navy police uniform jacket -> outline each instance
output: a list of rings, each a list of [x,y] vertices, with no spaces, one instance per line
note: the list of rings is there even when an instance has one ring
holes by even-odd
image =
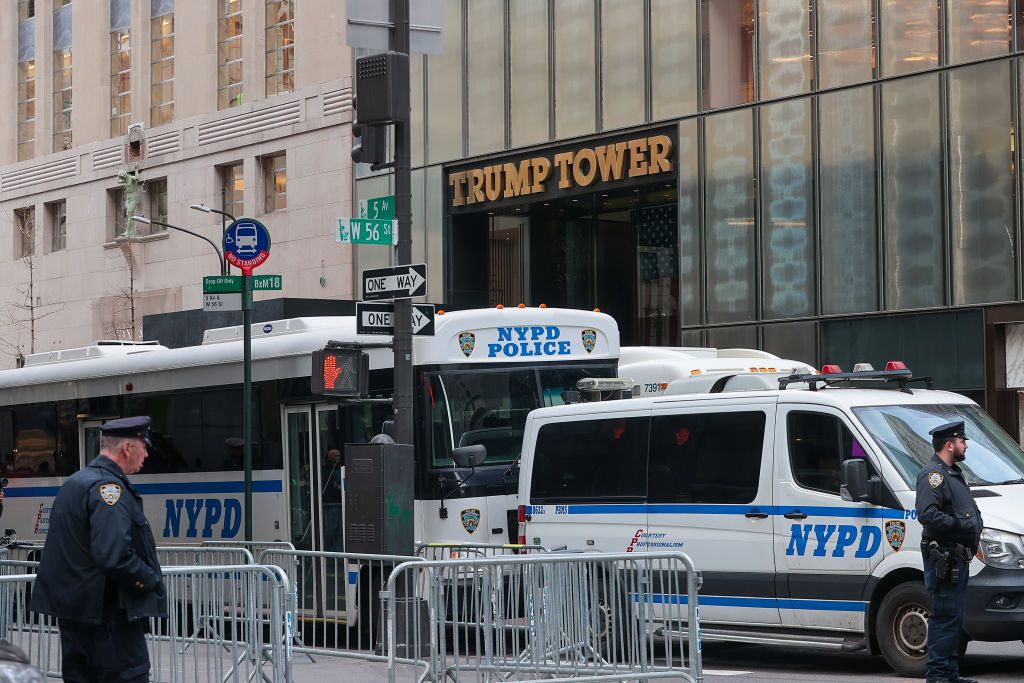
[[[948,466],[935,454],[924,466],[919,473],[916,486],[916,511],[923,528],[922,539],[926,541],[936,541],[942,543],[958,543],[971,549],[972,553],[978,549],[983,523],[981,515],[961,470],[957,465]]]
[[[144,515],[142,500],[126,476],[112,460],[100,455],[66,481],[56,496],[50,518],[50,523],[32,596],[31,608],[35,611],[61,618],[95,624],[103,623],[106,609],[122,609],[128,622],[167,615],[166,595],[152,531]]]

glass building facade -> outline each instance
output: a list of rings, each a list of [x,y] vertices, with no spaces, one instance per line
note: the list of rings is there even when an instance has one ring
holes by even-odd
[[[1017,413],[1016,396],[998,395],[1004,389],[997,323],[1024,319],[1021,254],[1020,120],[1024,93],[1024,0],[444,0],[444,54],[413,57],[413,235],[416,258],[428,261],[429,300],[453,307],[517,303],[601,307],[618,319],[624,343],[759,348],[810,362],[885,362],[887,354],[922,366],[943,386],[968,393],[994,412]],[[558,191],[554,173],[542,198],[489,201],[455,207],[452,174],[632,137],[672,128],[672,171],[650,182]],[[357,170],[357,199],[391,193],[391,177]],[[364,247],[357,252],[357,268],[386,265],[387,256]]]

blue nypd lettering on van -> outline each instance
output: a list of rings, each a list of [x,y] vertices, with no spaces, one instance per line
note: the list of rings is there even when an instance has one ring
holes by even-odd
[[[498,343],[487,343],[488,357],[493,358],[501,356],[509,358],[524,357],[571,355],[571,341],[561,339],[561,329],[556,326],[515,326],[497,328],[498,336]]]
[[[172,498],[165,501],[166,509],[165,524],[162,537],[169,538],[213,538],[228,539],[237,537],[242,521],[242,506],[240,501],[232,498],[223,499],[213,498]]]
[[[865,525],[860,526],[843,524],[792,524],[789,542],[786,551],[787,556],[797,555],[802,556],[809,554],[816,557],[846,557],[849,550],[855,558],[870,558],[880,549],[882,537],[880,527]],[[834,547],[829,554],[828,544],[834,540]]]

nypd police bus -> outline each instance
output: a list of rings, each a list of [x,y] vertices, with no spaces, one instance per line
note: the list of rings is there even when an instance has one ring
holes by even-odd
[[[952,420],[964,420],[971,447],[962,466],[985,522],[979,555],[971,564],[963,640],[1020,640],[1024,633],[1024,452],[975,403],[958,394],[921,388],[896,361],[881,372],[866,368],[847,374],[832,365],[817,373],[782,378],[755,374],[695,377],[671,381],[661,397],[546,407],[533,412],[526,423],[520,477],[521,541],[588,551],[632,552],[675,548],[688,553],[703,576],[700,610],[702,638],[879,651],[896,672],[923,676],[929,602],[923,583],[920,531],[914,507],[916,474],[932,454],[929,429]],[[618,602],[624,605],[687,599],[659,593]]]
[[[241,540],[243,524],[242,327],[207,330],[202,346],[170,349],[155,343],[100,342],[89,347],[32,354],[23,368],[0,372],[0,456],[7,485],[3,524],[22,540],[42,540],[48,528],[50,507],[61,482],[97,454],[99,428],[107,418],[144,414],[153,417],[151,454],[142,472],[134,477],[158,544],[197,544],[205,540]],[[612,317],[596,312],[547,308],[498,308],[437,314],[434,336],[414,338],[415,405],[418,449],[415,467],[415,540],[457,540],[506,543],[514,533],[517,479],[507,472],[520,451],[522,427],[530,409],[553,405],[582,378],[615,376],[619,347],[618,329]],[[392,355],[388,337],[358,335],[354,317],[320,317],[277,321],[252,325],[253,429],[253,531],[255,540],[288,540],[301,549],[336,551],[344,550],[343,513],[344,444],[368,441],[391,415]],[[368,398],[351,401],[330,400],[311,391],[312,356],[330,341],[349,343],[365,351],[369,364]],[[467,481],[452,483],[452,449],[468,444],[486,444],[488,461]]]

